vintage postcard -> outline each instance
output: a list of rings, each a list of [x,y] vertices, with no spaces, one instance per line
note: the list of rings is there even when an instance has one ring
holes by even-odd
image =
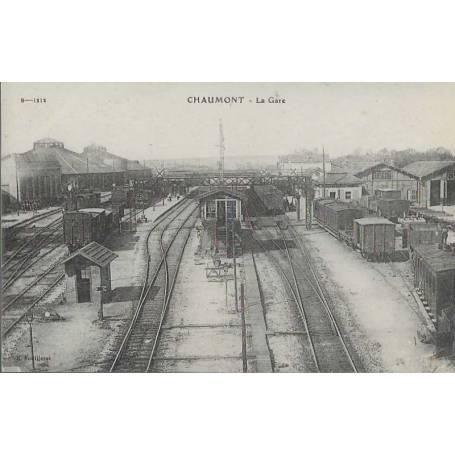
[[[125,373],[218,372],[255,373],[455,372],[455,83],[5,83],[1,85],[1,372],[121,372]]]

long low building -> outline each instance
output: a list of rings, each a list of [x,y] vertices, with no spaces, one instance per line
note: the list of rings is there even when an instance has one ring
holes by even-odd
[[[85,148],[83,153],[77,153],[66,148],[63,142],[50,138],[46,138],[35,142],[32,149],[24,153],[18,154],[10,154],[2,157],[1,164],[2,199],[8,203],[1,206],[5,209],[19,205],[26,206],[28,201],[34,201],[41,205],[47,205],[60,202],[67,191],[91,190],[106,191],[112,190],[113,186],[122,186],[136,180],[143,179],[151,175],[151,170],[138,162],[126,159],[107,152],[105,147],[92,145]]]

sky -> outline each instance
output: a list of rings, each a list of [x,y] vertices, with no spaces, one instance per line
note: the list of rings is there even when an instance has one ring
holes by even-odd
[[[2,155],[24,152],[32,148],[33,142],[44,137],[51,137],[63,142],[66,148],[80,153],[85,146],[94,143],[106,146],[110,152],[132,159],[161,159],[217,156],[219,152],[219,118],[223,121],[226,155],[278,155],[290,153],[300,148],[326,150],[330,157],[337,157],[357,150],[401,149],[410,148],[421,150],[440,146],[455,151],[455,84],[313,83],[203,83],[199,84],[129,83],[68,83],[24,84],[8,83],[1,86],[2,142]],[[244,104],[197,104],[188,102],[189,96],[245,96]],[[21,102],[21,98],[46,98],[46,103]],[[268,97],[285,99],[285,103],[268,103]],[[256,98],[265,99],[266,103],[256,103]]]

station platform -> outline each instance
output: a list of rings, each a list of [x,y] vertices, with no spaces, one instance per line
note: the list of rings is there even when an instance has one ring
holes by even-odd
[[[159,216],[172,207],[178,203],[182,201],[182,198],[178,199],[175,196],[172,201],[168,201],[165,197],[163,205],[163,199],[153,205],[143,210],[141,209],[137,209],[137,218],[139,218],[144,214],[147,219],[147,223],[155,221]],[[128,211],[122,219],[122,223],[128,223],[130,216],[130,211]],[[140,226],[140,223],[137,224]]]

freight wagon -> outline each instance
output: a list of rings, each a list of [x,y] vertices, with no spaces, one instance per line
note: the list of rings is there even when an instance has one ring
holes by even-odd
[[[335,201],[331,199],[324,199],[320,200],[316,200],[314,204],[314,215],[317,221],[323,225],[337,237],[346,239],[351,237],[354,220],[362,217],[363,213],[361,209],[340,201]]]
[[[399,190],[389,190],[381,189],[375,191],[375,196],[367,195],[360,198],[360,205],[368,210],[370,214],[388,218],[397,223],[397,218],[403,218],[408,215],[410,207],[410,201],[397,198]]]
[[[410,222],[403,225],[402,242],[403,248],[410,248],[411,250],[420,245],[438,245],[441,241],[441,230],[438,225],[434,223],[416,222]]]
[[[273,185],[253,185],[248,195],[249,203],[249,211],[252,216],[262,216],[272,215],[272,216],[284,214],[284,194]]]
[[[451,252],[444,251],[429,245],[420,245],[415,248],[413,257],[414,273],[414,284],[419,293],[426,303],[437,328],[445,313],[453,311],[455,304],[455,255]]]
[[[68,211],[64,213],[63,222],[64,220],[64,241],[71,253],[72,252],[94,241],[99,243],[103,243],[106,237],[115,229],[115,225],[118,224],[118,216],[114,216],[112,212],[104,209],[96,208],[87,208],[74,211]]]
[[[397,189],[383,188],[379,189],[375,189],[375,196],[380,199],[389,199],[400,200],[401,198],[401,190]]]
[[[384,217],[388,218],[397,223],[398,218],[405,218],[408,214],[410,205],[410,201],[399,199],[387,199],[381,198],[377,200],[377,214]]]
[[[72,211],[86,208],[97,207],[101,206],[101,192],[91,192],[89,193],[85,193],[73,194],[69,195],[65,201],[64,205],[64,209],[68,211]]]
[[[354,247],[358,248],[363,256],[370,260],[390,260],[394,257],[395,249],[395,224],[385,218],[375,217],[359,218],[354,221],[353,238]]]

